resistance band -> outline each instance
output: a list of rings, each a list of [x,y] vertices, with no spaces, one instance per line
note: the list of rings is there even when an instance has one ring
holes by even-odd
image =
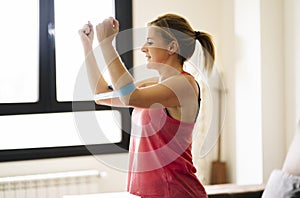
[[[134,83],[132,83],[134,82],[130,83],[124,86],[117,90],[110,92],[103,93],[97,94],[94,96],[94,100],[98,100],[114,98],[127,96],[128,95],[133,92],[136,88]]]

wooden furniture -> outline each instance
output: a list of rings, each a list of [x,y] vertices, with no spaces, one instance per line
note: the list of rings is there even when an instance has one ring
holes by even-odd
[[[205,186],[209,198],[261,198],[261,196],[263,192],[265,186],[263,185],[246,185],[226,184],[222,184],[220,185],[209,185]],[[129,193],[125,192],[116,192],[112,193],[104,193],[85,195],[75,195],[65,196],[62,198],[134,198],[138,198],[138,196],[130,195]]]
[[[245,185],[227,184],[223,184],[219,185],[209,185],[205,186],[205,188],[208,194],[209,198],[261,198],[265,185]]]

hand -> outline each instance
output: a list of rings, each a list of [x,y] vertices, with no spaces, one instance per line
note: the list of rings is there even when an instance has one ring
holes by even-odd
[[[118,20],[117,20],[112,17],[106,19],[101,23],[99,23],[96,27],[96,29],[98,41],[100,43],[104,41],[105,42],[112,42],[112,41],[116,35],[119,31],[119,24]]]
[[[94,33],[93,26],[90,22],[89,20],[88,23],[89,24],[85,24],[82,29],[79,30],[79,35],[80,35],[83,46],[85,49],[88,48],[92,48],[92,45],[94,37]]]

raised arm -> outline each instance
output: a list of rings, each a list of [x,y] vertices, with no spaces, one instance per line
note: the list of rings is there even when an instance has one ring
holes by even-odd
[[[106,92],[111,91],[108,87],[108,83],[107,83],[99,70],[94,54],[92,45],[94,36],[94,32],[92,24],[89,22],[88,24],[84,25],[82,29],[79,30],[79,34],[81,38],[82,43],[85,57],[85,61],[90,87],[91,89],[94,94],[102,93]]]
[[[114,89],[118,90],[129,84],[134,82],[133,78],[124,65],[114,47],[113,46],[112,42],[115,36],[119,31],[119,24],[117,20],[111,17],[98,24],[96,27],[98,41],[102,51],[103,56],[107,66],[108,71],[109,71],[112,83]],[[127,97],[125,96],[126,97],[121,97],[120,99],[126,104]]]

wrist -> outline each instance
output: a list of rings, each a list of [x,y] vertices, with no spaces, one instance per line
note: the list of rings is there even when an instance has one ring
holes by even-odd
[[[86,55],[90,53],[92,50],[93,52],[93,50],[92,46],[84,46],[84,52]]]
[[[107,39],[106,39],[100,42],[99,43],[100,47],[102,48],[113,47],[112,43],[113,42]]]

